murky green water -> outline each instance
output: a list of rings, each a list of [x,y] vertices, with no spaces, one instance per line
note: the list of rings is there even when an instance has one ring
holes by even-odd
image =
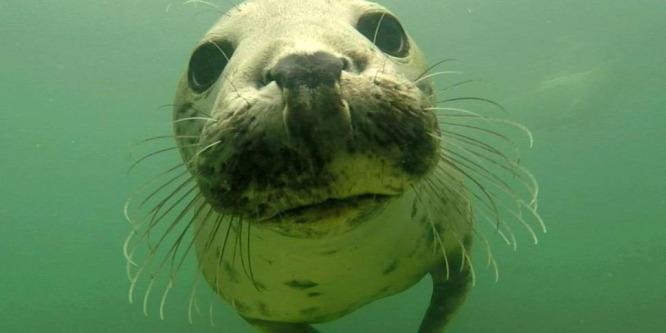
[[[531,127],[536,141],[534,149],[523,153],[523,160],[541,180],[540,212],[550,228],[535,247],[525,234],[516,254],[495,239],[494,250],[500,266],[500,281],[494,284],[491,270],[480,269],[478,283],[449,332],[645,332],[666,331],[666,299],[666,241],[666,163],[665,134],[666,74],[666,1],[481,0],[407,1],[394,0],[382,2],[394,11],[431,60],[458,58],[455,68],[483,82],[462,92],[490,98],[505,105],[513,117]],[[170,110],[159,106],[170,103],[178,78],[196,41],[216,19],[219,13],[170,1],[27,1],[3,0],[0,4],[0,148],[0,332],[252,332],[226,306],[216,302],[215,328],[211,328],[206,315],[195,317],[195,324],[189,324],[181,305],[187,302],[192,274],[183,274],[170,298],[165,320],[160,320],[154,307],[149,317],[143,317],[140,304],[129,305],[121,246],[129,227],[122,214],[124,200],[150,173],[143,169],[128,177],[132,145],[149,136],[168,133]],[[423,283],[403,294],[376,303],[344,319],[321,327],[326,332],[415,332],[429,296],[429,283]],[[217,1],[227,8],[229,1]]]

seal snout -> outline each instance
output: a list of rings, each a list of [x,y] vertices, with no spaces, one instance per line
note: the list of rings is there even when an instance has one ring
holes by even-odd
[[[322,86],[333,87],[339,83],[342,71],[348,67],[348,62],[343,58],[337,57],[330,53],[320,51],[310,54],[291,54],[280,59],[274,67],[269,70],[269,80],[274,80],[281,89],[295,89],[301,87],[306,87],[312,89],[316,89]]]
[[[283,121],[291,142],[297,146],[315,146],[321,152],[346,141],[351,133],[351,119],[347,103],[343,100],[340,87],[340,82],[343,71],[349,68],[349,60],[327,52],[320,51],[315,53],[303,54],[292,54],[282,57],[269,71],[267,78],[277,84],[282,91],[285,105],[283,112]]]

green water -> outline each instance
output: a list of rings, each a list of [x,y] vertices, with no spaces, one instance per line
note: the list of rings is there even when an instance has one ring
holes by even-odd
[[[643,332],[666,332],[666,241],[666,154],[665,113],[666,95],[666,2],[661,0],[641,1],[508,0],[382,1],[397,15],[431,60],[458,58],[456,67],[483,81],[465,92],[502,102],[514,118],[531,128],[536,139],[534,150],[523,152],[523,161],[540,178],[540,212],[550,228],[535,247],[525,234],[516,253],[495,239],[494,250],[500,266],[500,280],[496,284],[489,270],[480,269],[478,282],[449,332]],[[196,316],[192,325],[180,306],[188,301],[190,276],[184,273],[170,297],[165,320],[160,320],[154,307],[146,318],[139,304],[129,305],[121,245],[130,227],[121,212],[125,198],[149,176],[146,170],[127,176],[132,146],[146,137],[167,132],[170,111],[160,106],[171,102],[176,83],[194,44],[220,14],[203,7],[182,6],[180,1],[74,1],[1,0],[0,5],[0,150],[0,332],[252,332],[224,304],[216,303],[215,328],[211,328],[206,316]],[[403,294],[375,303],[340,321],[320,326],[324,332],[415,332],[429,296],[429,283],[422,283]]]

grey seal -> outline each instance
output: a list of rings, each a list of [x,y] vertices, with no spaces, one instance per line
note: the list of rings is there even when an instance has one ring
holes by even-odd
[[[194,248],[199,273],[216,294],[228,302],[239,315],[263,333],[318,332],[312,325],[338,319],[373,301],[404,291],[429,274],[434,282],[431,300],[418,333],[441,333],[465,299],[475,277],[470,253],[476,229],[475,219],[487,219],[508,242],[516,244],[505,218],[507,213],[529,227],[519,212],[525,209],[536,217],[536,186],[530,173],[491,145],[455,129],[465,129],[505,137],[493,131],[455,121],[461,119],[482,120],[487,123],[519,125],[484,117],[455,107],[439,107],[431,80],[436,75],[395,15],[378,4],[355,0],[253,0],[238,6],[221,18],[195,47],[178,87],[173,109],[175,143],[184,163],[164,173],[174,175],[145,197],[143,203],[161,197],[145,217],[138,220],[125,246],[133,290],[140,276],[150,274],[144,305],[158,273],[172,267],[161,304],[172,287],[184,253]],[[502,173],[524,181],[530,196],[524,201]],[[137,261],[141,244],[150,246],[142,262]],[[508,209],[502,193],[514,207]]]

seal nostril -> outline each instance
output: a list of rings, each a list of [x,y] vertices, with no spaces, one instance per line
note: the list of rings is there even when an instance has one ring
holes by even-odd
[[[263,76],[263,85],[266,86],[268,85],[275,80],[270,70],[266,70]]]
[[[326,52],[317,52],[309,54],[290,54],[280,59],[270,71],[270,75],[279,86],[284,89],[291,89],[299,87],[307,87],[312,89],[321,86],[334,86],[339,80],[344,67],[349,66],[349,62],[345,62],[342,58]]]
[[[352,70],[352,68],[351,61],[345,57],[341,57],[340,59],[342,63],[342,71],[348,71]]]

